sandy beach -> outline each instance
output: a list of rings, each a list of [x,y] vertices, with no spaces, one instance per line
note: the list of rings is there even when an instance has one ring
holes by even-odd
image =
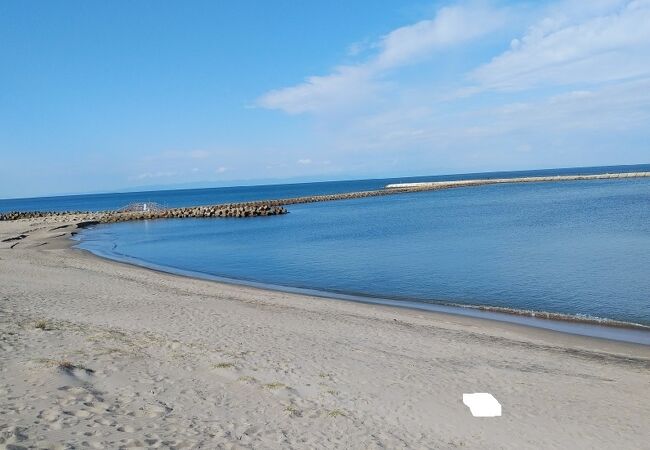
[[[331,300],[186,278],[108,261],[71,248],[70,235],[77,225],[50,218],[0,222],[0,371],[0,446],[11,448],[509,448],[650,448],[650,347],[565,334],[480,319]],[[502,418],[474,418],[462,401],[463,393],[490,392],[503,406]]]

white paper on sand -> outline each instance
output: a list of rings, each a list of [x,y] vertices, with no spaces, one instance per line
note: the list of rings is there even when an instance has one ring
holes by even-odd
[[[474,417],[497,417],[501,416],[501,405],[495,398],[495,397],[488,393],[472,393],[470,394],[463,394],[463,402],[470,410]]]

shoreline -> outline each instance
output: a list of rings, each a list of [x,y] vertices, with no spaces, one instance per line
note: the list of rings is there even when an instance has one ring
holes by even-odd
[[[64,221],[65,225],[55,226],[54,232],[71,226],[75,230],[57,234],[48,245],[84,253],[111,263],[121,264],[165,274],[237,287],[248,287],[262,291],[277,292],[319,299],[342,301],[407,310],[464,317],[496,324],[509,324],[551,332],[604,340],[650,346],[650,326],[642,324],[605,318],[503,307],[495,307],[477,304],[465,304],[380,297],[362,294],[319,290],[310,288],[277,285],[250,280],[231,278],[161,265],[123,255],[104,255],[79,247],[81,241],[77,236],[86,228],[97,224],[80,220],[70,221],[56,216],[53,223]],[[3,244],[9,243],[12,249],[23,239],[16,239],[23,234],[19,233],[16,237],[0,239]],[[43,244],[30,244],[37,247]]]
[[[165,276],[177,277],[185,280],[211,283],[219,287],[251,290],[261,295],[268,294],[274,294],[287,295],[298,301],[341,301],[347,303],[352,303],[367,307],[384,309],[389,312],[397,310],[415,314],[419,313],[430,314],[439,319],[446,316],[477,326],[489,326],[519,329],[524,333],[528,330],[535,334],[535,332],[565,335],[610,343],[646,347],[650,350],[647,344],[635,341],[609,338],[547,328],[518,322],[458,313],[464,306],[439,305],[441,310],[430,310],[409,306],[400,305],[395,303],[382,303],[382,299],[388,302],[391,300],[371,297],[352,299],[352,295],[340,294],[339,298],[332,292],[280,286],[276,289],[267,284],[250,281],[232,279],[215,276],[200,276],[184,274],[180,271],[166,270],[141,264],[104,257],[87,250],[71,246],[64,251],[75,253],[79,252],[91,260],[99,260],[107,263],[159,274]],[[608,328],[617,329],[617,327],[597,324],[585,324],[600,328]],[[559,320],[539,318],[540,321],[563,323]],[[515,314],[500,313],[507,318]],[[446,312],[443,308],[450,308]],[[468,305],[467,309],[474,308]],[[566,321],[570,323],[579,323]]]
[[[382,297],[353,293],[321,290],[310,288],[278,285],[250,280],[226,277],[161,265],[127,256],[101,254],[78,246],[82,242],[77,240],[71,249],[86,252],[94,257],[117,263],[177,276],[237,286],[251,287],[265,291],[272,291],[329,300],[353,302],[370,305],[381,305],[392,308],[398,308],[437,314],[446,314],[472,318],[493,322],[514,324],[525,327],[594,338],[645,345],[650,345],[650,326],[636,323],[603,318],[533,310],[525,310],[503,307],[495,307],[476,304],[461,304]]]
[[[292,286],[275,284],[243,278],[236,278],[160,264],[123,254],[89,248],[84,246],[83,238],[75,238],[74,247],[88,252],[98,257],[162,272],[199,279],[241,286],[253,286],[261,289],[298,294],[334,300],[342,300],[362,303],[420,310],[437,313],[454,314],[488,320],[512,323],[538,328],[579,335],[650,345],[650,325],[617,319],[587,315],[578,313],[566,313],[486,305],[478,303],[456,303],[452,301],[443,301],[394,297],[369,294],[351,291],[335,291],[304,286]]]
[[[155,271],[105,259],[71,247],[76,224],[44,220],[0,224],[0,239],[26,234],[12,250],[9,242],[0,243],[0,344],[2,432],[3,444],[47,447],[56,444],[110,448],[123,447],[215,447],[232,445],[247,448],[450,448],[566,448],[641,448],[650,438],[644,419],[650,415],[647,386],[650,363],[650,347],[462,316],[342,301],[213,282]],[[490,392],[503,404],[503,418],[474,419],[461,401],[464,392]]]
[[[29,251],[54,250],[64,253],[64,257],[73,258],[79,257],[90,264],[94,261],[116,266],[153,273],[183,280],[212,284],[217,288],[232,290],[251,290],[259,294],[276,294],[293,297],[302,302],[315,300],[319,301],[354,304],[369,308],[378,308],[398,312],[430,315],[434,318],[447,317],[475,326],[480,326],[509,329],[519,329],[525,334],[529,332],[534,335],[554,335],[605,342],[615,345],[636,346],[647,349],[650,357],[650,346],[644,343],[590,335],[532,325],[519,322],[481,316],[482,314],[515,318],[517,314],[492,311],[481,311],[481,305],[468,305],[422,304],[439,307],[440,311],[418,308],[416,302],[351,295],[341,293],[339,298],[335,292],[272,285],[251,281],[241,280],[203,274],[198,275],[193,272],[161,266],[141,264],[134,258],[130,261],[124,261],[96,254],[91,251],[77,247],[80,241],[75,237],[88,225],[84,220],[64,221],[59,220],[40,222],[28,219],[27,224],[32,228],[35,222],[39,225],[48,224],[45,236],[41,235],[30,236],[25,233],[26,237],[18,241],[26,246]],[[7,248],[13,250],[16,244],[13,240],[7,241],[0,221],[0,245],[0,251]],[[530,317],[544,323],[567,323],[580,326],[579,322]],[[584,324],[600,329],[621,329],[618,327],[599,323],[595,324],[588,323]],[[623,330],[646,331],[646,325],[629,323],[632,325],[640,325],[641,329],[621,327]],[[462,314],[465,310],[476,312],[481,315]],[[402,306],[401,303],[412,303],[416,306]],[[57,226],[50,228],[50,223]]]
[[[70,255],[79,254],[89,259],[159,274],[193,281],[212,283],[219,287],[238,289],[251,289],[262,294],[277,294],[294,296],[301,301],[321,300],[358,304],[364,306],[382,308],[407,312],[430,314],[434,316],[448,316],[461,320],[468,320],[472,325],[499,326],[520,328],[525,334],[528,329],[531,333],[538,332],[563,335],[627,345],[638,345],[650,349],[650,327],[640,324],[596,318],[596,322],[573,315],[565,315],[567,319],[540,317],[534,316],[548,314],[541,311],[529,311],[497,307],[485,307],[481,305],[472,305],[431,303],[334,292],[305,288],[275,285],[266,283],[224,277],[159,265],[129,257],[120,259],[98,254],[78,246],[81,242],[77,235],[90,225],[82,220],[68,221],[54,218],[54,228],[49,229],[49,233],[56,231],[55,235],[49,234],[46,243],[43,236],[36,236],[35,242],[8,240],[0,233],[0,244],[12,244],[7,247],[12,250],[18,241],[31,249],[51,249],[62,250]],[[639,338],[631,339],[616,335],[618,331],[622,333],[640,333]],[[620,326],[601,322],[600,319],[622,324]],[[609,337],[607,331],[614,331],[614,337]],[[585,328],[593,333],[585,333]],[[67,228],[65,232],[57,232]],[[27,223],[34,222],[28,219]],[[571,328],[584,328],[580,330]]]

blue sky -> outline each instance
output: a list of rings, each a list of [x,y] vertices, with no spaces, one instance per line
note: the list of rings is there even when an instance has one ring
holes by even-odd
[[[81,1],[49,2],[4,0],[0,5],[0,198],[79,192],[122,190],[146,186],[207,185],[377,177],[534,168],[650,163],[650,0],[612,0],[529,2],[467,1],[455,2],[393,1],[261,2]]]

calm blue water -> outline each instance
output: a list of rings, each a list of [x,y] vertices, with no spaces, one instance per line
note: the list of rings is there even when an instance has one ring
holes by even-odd
[[[123,223],[99,226],[82,232],[80,246],[101,255],[189,273],[289,287],[388,299],[403,302],[473,305],[560,313],[650,325],[650,179],[631,179],[486,186],[332,202],[289,206],[289,215],[241,219],[182,219]],[[91,209],[91,203],[101,198],[103,209],[138,200],[154,200],[174,206],[379,188],[393,179],[220,189],[92,196],[34,200],[24,205],[17,199],[10,210],[38,204],[38,209],[70,209]],[[617,171],[612,168],[544,170],[540,173],[595,173]],[[541,172],[517,172],[491,176],[527,176]],[[650,170],[648,165],[619,170]]]

